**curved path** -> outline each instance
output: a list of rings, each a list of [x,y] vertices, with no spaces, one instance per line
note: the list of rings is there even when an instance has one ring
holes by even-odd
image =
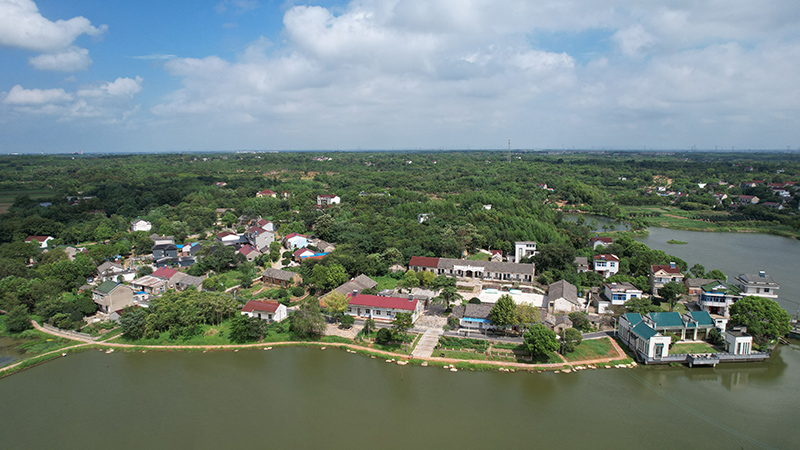
[[[89,346],[116,348],[124,349],[129,348],[163,350],[232,350],[254,348],[264,348],[286,346],[311,346],[341,348],[366,351],[398,360],[407,360],[411,359],[409,355],[374,349],[347,343],[332,343],[301,341],[291,341],[245,344],[211,345],[144,345],[115,343],[78,338],[68,334],[45,329],[36,322],[32,321],[33,327],[44,333],[82,343],[65,347],[38,355],[30,359],[32,359],[59,353],[64,353],[68,350]],[[452,364],[465,363],[527,370],[531,371],[541,369],[559,369],[569,366],[570,368],[610,362],[628,357],[614,339],[609,340],[617,355],[613,357],[607,357],[590,360],[556,363],[538,364],[499,361],[469,360],[436,357],[414,358],[415,360],[437,362]],[[0,369],[0,376],[21,364],[30,360],[23,360]]]

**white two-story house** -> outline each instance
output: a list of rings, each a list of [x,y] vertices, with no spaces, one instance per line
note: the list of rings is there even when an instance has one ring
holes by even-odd
[[[613,254],[601,254],[593,256],[594,262],[594,271],[603,275],[604,278],[608,278],[619,272],[619,258]]]

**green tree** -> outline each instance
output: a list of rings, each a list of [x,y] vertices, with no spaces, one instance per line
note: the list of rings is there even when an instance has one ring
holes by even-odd
[[[705,278],[705,267],[701,265],[699,263],[694,265],[689,269],[689,270],[692,275],[696,278]]]
[[[518,324],[517,323],[517,307],[510,295],[502,295],[492,307],[490,311],[490,320],[493,325],[500,327],[506,327]]]
[[[438,295],[432,299],[433,303],[440,303],[444,306],[445,310],[451,310],[451,304],[459,300],[463,300],[463,298],[457,291],[456,286],[446,286],[441,289]]]
[[[119,320],[124,336],[129,339],[134,340],[140,339],[144,336],[147,319],[147,309],[129,306],[123,310]]]
[[[687,290],[684,284],[673,281],[665,284],[664,286],[658,289],[658,294],[664,301],[668,303],[670,308],[670,312],[673,311],[674,307],[677,303],[680,297],[685,294]]]
[[[762,348],[771,340],[789,333],[791,316],[773,300],[755,296],[746,296],[732,305],[730,309],[730,326],[742,325],[747,327],[747,332],[753,336],[755,343]]]
[[[568,315],[573,324],[573,327],[585,332],[591,331],[591,322],[589,321],[587,313],[581,311],[577,311],[571,313]]]
[[[332,291],[324,297],[323,296],[322,303],[323,307],[331,314],[335,316],[338,316],[344,313],[347,308],[349,304],[349,299],[343,294],[339,292],[334,290]]]
[[[5,326],[8,331],[14,333],[18,333],[26,330],[32,327],[27,307],[24,305],[17,305],[7,312],[5,319]]]
[[[363,335],[368,337],[376,328],[376,325],[373,319],[369,318],[365,320],[364,326],[362,330]]]
[[[412,313],[403,312],[401,313],[397,313],[394,320],[392,324],[392,328],[398,333],[403,335],[403,342],[407,341],[407,331],[413,327]]]
[[[713,269],[713,270],[705,274],[706,278],[718,280],[722,280],[723,281],[727,279],[726,275],[720,270],[718,269]]]
[[[270,252],[269,253],[270,260],[273,262],[278,261],[279,258],[280,260],[280,251],[282,247],[280,242],[278,241],[274,241],[270,243],[269,248]]]
[[[580,345],[582,341],[582,334],[577,328],[572,327],[565,329],[562,333],[563,349],[565,353],[570,353],[574,351],[576,347]]]
[[[402,281],[399,284],[403,287],[408,289],[419,286],[419,280],[417,277],[416,272],[412,270],[408,270],[405,274]]]
[[[375,340],[375,344],[385,345],[389,343],[393,340],[392,332],[387,328],[380,328],[377,333]]]
[[[355,321],[354,317],[350,315],[345,315],[341,317],[340,324],[345,328],[351,328],[353,325]]]
[[[230,326],[229,339],[235,343],[241,343],[259,340],[263,338],[265,329],[265,322],[257,318],[251,317],[240,314],[231,319]]]
[[[524,343],[526,348],[533,357],[538,357],[540,358],[547,355],[547,353],[556,351],[559,347],[556,333],[553,331],[547,328],[542,324],[535,324],[523,334]]]
[[[318,339],[324,333],[325,327],[325,321],[319,309],[318,303],[314,298],[301,303],[299,307],[293,314],[291,318],[291,325],[290,330],[296,335],[301,338],[305,338]]]
[[[625,302],[624,306],[627,308],[628,312],[644,314],[651,312],[659,312],[663,310],[660,307],[653,305],[650,299],[642,297],[633,298]]]

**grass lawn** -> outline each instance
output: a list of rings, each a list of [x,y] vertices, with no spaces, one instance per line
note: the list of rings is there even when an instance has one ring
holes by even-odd
[[[677,303],[673,309],[673,311],[678,312],[681,314],[684,314],[688,312],[686,305],[681,303]],[[663,302],[659,304],[663,311],[668,312],[669,312],[669,307],[670,307],[669,303],[665,302]]]
[[[671,354],[703,353],[716,353],[721,352],[709,344],[705,343],[678,343],[671,346],[670,345],[669,352]]]
[[[574,352],[564,355],[568,362],[572,362],[584,360],[598,359],[600,358],[616,356],[616,353],[610,342],[610,338],[603,338],[601,339],[597,339],[585,340],[576,348]]]
[[[393,289],[396,287],[400,280],[398,280],[388,276],[383,276],[379,277],[372,277],[378,283],[375,289],[379,291],[386,289]]]
[[[489,261],[491,257],[491,256],[485,253],[480,252],[470,256],[467,258],[468,260],[485,261]]]
[[[225,280],[224,284],[226,289],[228,289],[239,284],[242,273],[236,270],[233,270],[220,275],[225,276]]]

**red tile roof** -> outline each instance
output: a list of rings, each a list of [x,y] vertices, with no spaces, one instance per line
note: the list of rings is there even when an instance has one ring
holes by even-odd
[[[676,265],[675,267],[671,267],[667,264],[668,265],[652,265],[651,269],[654,274],[660,270],[662,270],[667,273],[675,274],[679,274],[681,273],[680,268]]]
[[[262,311],[269,312],[276,312],[281,303],[274,301],[267,301],[249,300],[246,304],[241,311],[244,312]]]
[[[408,300],[407,298],[391,297],[384,297],[375,295],[361,294],[357,294],[355,298],[352,298],[352,294],[348,294],[349,304],[351,305],[378,308],[399,309],[410,311],[415,311],[417,304],[417,300]]]
[[[601,254],[599,255],[594,255],[594,260],[619,261],[619,259],[616,255],[612,254]]]
[[[261,226],[256,225],[251,227],[247,230],[247,233],[253,234],[257,234],[267,231],[260,227]]]
[[[228,236],[232,236],[237,235],[234,233],[226,230],[219,233],[216,236],[221,239]]]
[[[166,267],[161,267],[152,273],[152,275],[161,278],[166,279],[168,280],[178,272],[177,270],[169,268],[165,266]]]
[[[414,266],[435,268],[438,267],[439,259],[438,257],[427,257],[413,256],[409,262],[409,266]]]
[[[262,227],[268,224],[272,223],[272,222],[262,218],[257,221],[256,222],[257,225]]]
[[[240,253],[245,256],[256,250],[255,248],[248,244],[243,246],[239,249],[239,253]]]
[[[604,237],[594,236],[596,237],[592,237],[590,240],[592,243],[597,242],[606,242],[611,243],[613,242],[613,238],[608,237]]]
[[[333,198],[337,196],[334,194],[321,194],[317,196],[321,198]]]
[[[30,236],[25,240],[26,244],[27,242],[31,242],[32,240],[36,240],[40,242],[43,242],[47,240],[48,239],[52,239],[52,237],[50,236]]]
[[[278,194],[276,192],[269,189],[265,189],[267,190],[260,191],[259,194],[272,195]]]
[[[305,248],[302,248],[297,250],[292,254],[296,257],[300,257],[306,252],[311,254],[312,256],[314,253],[314,252]]]
[[[301,237],[307,238],[307,236],[297,233],[292,233],[286,236],[285,235],[285,239],[290,239],[294,237],[300,236]]]

